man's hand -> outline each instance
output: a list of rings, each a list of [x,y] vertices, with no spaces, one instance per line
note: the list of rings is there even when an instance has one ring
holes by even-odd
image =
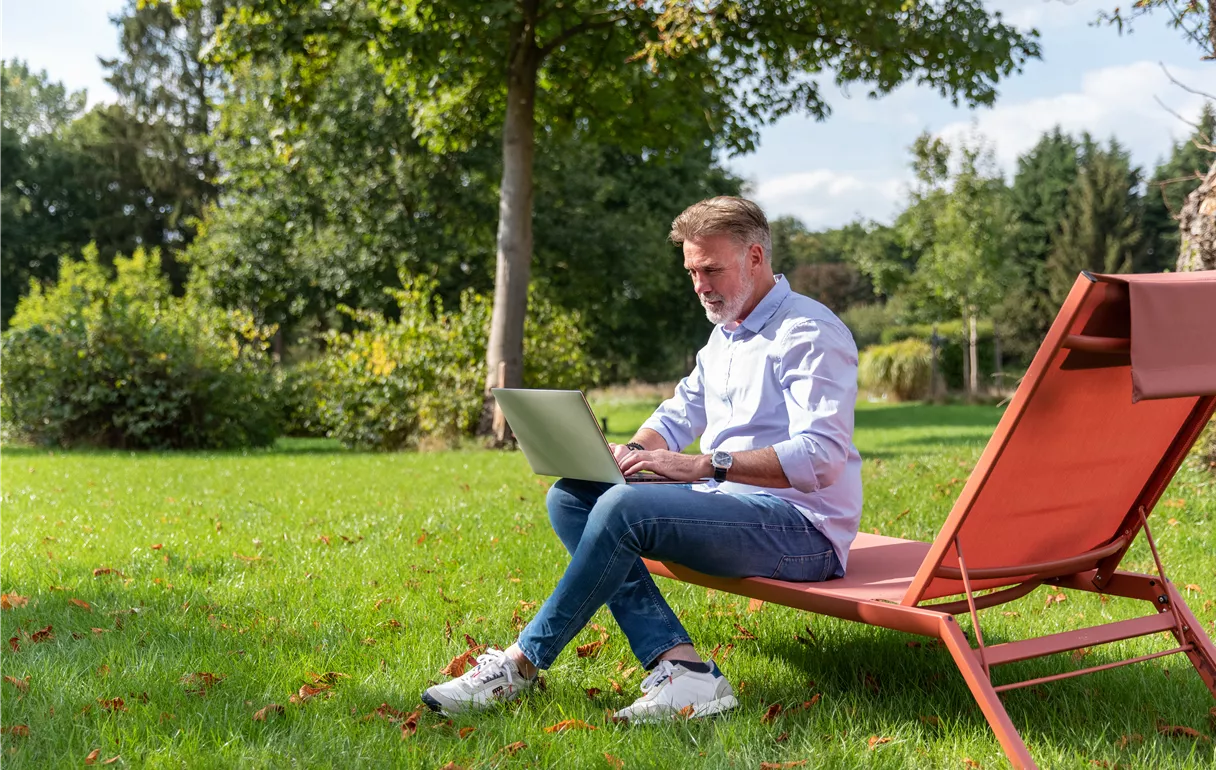
[[[673,480],[682,481],[696,481],[712,476],[713,471],[708,455],[691,455],[665,450],[635,451],[623,446],[610,445],[622,472],[626,476],[643,471],[649,471]],[[618,449],[625,450],[618,455]]]

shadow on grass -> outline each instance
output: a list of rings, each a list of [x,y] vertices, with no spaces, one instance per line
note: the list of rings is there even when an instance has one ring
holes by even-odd
[[[79,456],[146,458],[173,457],[202,459],[215,458],[247,457],[251,458],[302,455],[349,454],[378,454],[374,452],[364,452],[345,448],[337,439],[321,438],[298,438],[287,437],[278,439],[274,445],[266,447],[223,450],[179,450],[123,449],[91,447],[74,447],[69,449],[20,445],[0,445],[0,454],[9,458],[34,457],[63,454]]]

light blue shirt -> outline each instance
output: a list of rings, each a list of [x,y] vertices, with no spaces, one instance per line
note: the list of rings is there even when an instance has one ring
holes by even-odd
[[[709,493],[770,494],[793,504],[832,544],[844,571],[849,548],[858,530],[862,510],[861,457],[852,442],[857,384],[857,350],[850,331],[831,310],[819,302],[791,291],[784,277],[779,275],[775,285],[741,323],[718,325],[697,356],[695,369],[677,385],[674,396],[663,402],[643,426],[661,434],[672,451],[682,451],[700,434],[700,451],[707,454],[719,449],[733,452],[773,447],[791,487],[783,489],[766,488],[731,482],[697,484],[692,488]]]

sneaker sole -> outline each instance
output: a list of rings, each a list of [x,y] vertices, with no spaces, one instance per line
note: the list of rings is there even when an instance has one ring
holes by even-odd
[[[445,714],[441,703],[427,692],[425,690],[420,697],[423,703],[433,711],[441,714]]]
[[[686,717],[679,712],[669,712],[633,717],[623,717],[631,724],[652,724],[667,721],[682,721],[688,719],[697,719],[720,714],[735,708],[738,704],[736,697],[732,695],[708,702],[693,710],[691,714]]]

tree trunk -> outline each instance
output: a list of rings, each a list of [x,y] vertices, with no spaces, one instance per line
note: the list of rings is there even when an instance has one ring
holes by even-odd
[[[497,444],[502,445],[509,439],[508,427],[489,390],[501,384],[507,387],[522,386],[524,327],[533,243],[532,223],[533,163],[535,136],[535,91],[540,54],[535,41],[535,22],[538,0],[527,0],[523,5],[523,18],[514,33],[508,75],[507,101],[502,143],[503,171],[500,193],[500,217],[498,225],[495,291],[489,340],[487,346],[485,400],[479,434],[492,433]]]
[[[1188,196],[1179,214],[1181,238],[1177,271],[1209,270],[1216,269],[1216,161],[1214,161],[1201,185]]]

